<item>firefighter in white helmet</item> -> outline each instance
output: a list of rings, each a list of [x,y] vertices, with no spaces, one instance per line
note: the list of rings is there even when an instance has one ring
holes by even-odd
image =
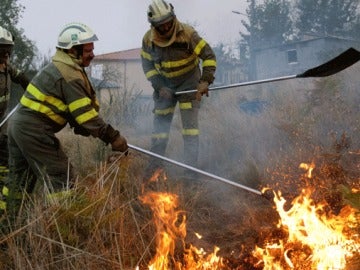
[[[58,37],[57,50],[50,63],[36,75],[30,83],[20,101],[20,106],[10,120],[8,129],[9,143],[9,163],[10,173],[8,186],[9,192],[7,206],[10,211],[17,211],[19,204],[18,195],[23,192],[32,193],[36,185],[45,186],[51,194],[61,192],[73,184],[74,176],[68,158],[62,150],[60,143],[54,134],[61,130],[69,123],[74,130],[75,134],[97,137],[107,144],[111,144],[112,149],[117,151],[126,152],[128,148],[127,142],[120,132],[104,121],[99,115],[99,105],[93,88],[84,69],[88,66],[94,57],[94,44],[98,39],[94,32],[87,26],[81,23],[71,23],[64,26]]]
[[[12,34],[6,29],[0,26],[0,121],[5,117],[8,109],[8,105],[10,97],[11,86],[12,82],[15,83],[20,84],[24,90],[25,90],[29,82],[27,76],[22,72],[12,65],[10,63],[10,58],[13,48],[14,44],[14,40]],[[7,166],[8,161],[6,131],[6,122],[0,127],[0,166]]]
[[[141,54],[143,69],[146,77],[151,83],[154,90],[153,94],[154,104],[154,127],[152,138],[151,150],[157,154],[164,155],[168,141],[170,128],[176,104],[179,103],[182,125],[182,132],[184,143],[184,162],[195,167],[198,165],[199,134],[198,119],[198,112],[202,95],[208,96],[208,87],[213,82],[216,68],[216,58],[214,52],[210,46],[196,31],[193,27],[178,21],[172,5],[163,0],[153,0],[148,8],[147,17],[150,24],[150,28],[143,37]],[[176,95],[174,93],[193,89],[197,89],[196,93]],[[153,162],[147,175],[153,171],[151,167],[155,168],[160,165]]]

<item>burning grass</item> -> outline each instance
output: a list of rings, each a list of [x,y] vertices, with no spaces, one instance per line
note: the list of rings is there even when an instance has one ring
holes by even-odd
[[[346,198],[358,207],[358,190],[349,190],[343,185],[343,197],[341,211],[334,212],[325,199],[321,205],[310,197],[314,195],[320,201],[319,193],[308,191],[298,195],[290,204],[278,193],[274,203],[239,190],[220,188],[218,184],[204,179],[199,184],[185,185],[176,177],[172,179],[164,174],[158,174],[158,190],[143,190],[138,168],[144,165],[144,160],[137,153],[126,157],[116,156],[111,162],[103,164],[94,174],[82,179],[67,198],[50,202],[32,198],[25,203],[18,223],[1,236],[2,250],[0,264],[2,269],[188,269],[343,269],[356,269],[359,264],[359,211],[346,202]],[[331,261],[324,256],[329,255],[339,263],[325,267],[322,263]],[[337,237],[326,240],[327,231],[337,233]],[[311,220],[312,228],[306,227]],[[220,202],[228,199],[226,204]],[[308,171],[306,175],[310,182]]]

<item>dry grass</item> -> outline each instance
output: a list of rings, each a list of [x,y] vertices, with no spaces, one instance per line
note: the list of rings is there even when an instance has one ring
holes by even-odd
[[[200,115],[201,143],[200,163],[201,169],[257,189],[266,186],[282,191],[289,200],[298,194],[304,186],[317,186],[314,199],[318,201],[327,200],[332,212],[337,212],[350,198],[341,196],[347,193],[338,189],[340,184],[359,189],[360,140],[358,134],[359,125],[357,67],[355,66],[347,71],[322,80],[297,81],[222,91],[210,93],[210,98],[204,100]],[[142,174],[149,161],[148,157],[134,151],[128,156],[118,156],[116,160],[109,161],[109,149],[96,139],[75,136],[67,129],[58,135],[79,175],[77,186],[68,197],[56,202],[48,202],[36,196],[31,196],[24,205],[18,223],[12,226],[7,233],[1,235],[0,269],[134,269],[138,264],[143,270],[154,254],[155,231],[152,223],[150,210],[139,202],[139,197],[142,193]],[[220,254],[228,259],[229,269],[260,269],[253,267],[251,253],[255,245],[262,245],[269,235],[283,236],[276,228],[278,216],[270,202],[258,196],[200,175],[196,184],[189,183],[183,174],[183,170],[166,164],[167,183],[159,188],[179,195],[181,209],[185,211],[187,218],[187,236],[185,242],[212,251],[215,245],[220,247]],[[111,109],[104,107],[104,116],[127,137],[130,143],[148,149],[151,117],[147,108],[133,101],[131,111],[121,99],[118,104],[112,104]],[[248,99],[258,98],[269,102],[270,106],[261,114],[249,115],[239,109],[238,100],[244,96]],[[182,140],[179,134],[180,120],[177,113],[174,120],[167,156],[181,161]],[[313,178],[309,180],[298,166],[302,162],[316,164]],[[359,259],[355,258],[349,265],[349,269],[357,269]],[[202,239],[195,238],[195,232],[202,234]]]

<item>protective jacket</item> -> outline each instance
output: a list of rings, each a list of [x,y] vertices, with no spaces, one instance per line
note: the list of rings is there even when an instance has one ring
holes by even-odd
[[[5,115],[6,110],[7,110],[9,98],[10,98],[11,84],[13,82],[21,85],[24,90],[25,90],[29,82],[28,78],[26,77],[24,73],[19,70],[11,65],[7,65],[2,71],[0,68],[0,119],[2,119]]]
[[[164,86],[179,91],[194,89],[200,80],[206,81],[210,84],[213,82],[216,65],[216,58],[214,52],[206,41],[198,35],[194,28],[186,24],[178,22],[175,18],[174,27],[175,27],[173,35],[167,42],[163,43],[159,37],[154,27],[153,27],[144,35],[141,56],[143,69],[146,77],[151,83],[155,91],[157,91]],[[200,69],[200,60],[202,60],[202,72]]]
[[[20,101],[21,106],[17,113],[21,115],[31,123],[42,123],[51,127],[51,131],[55,133],[61,130],[68,122],[74,129],[75,133],[86,136],[91,135],[99,138],[106,143],[111,143],[119,133],[101,119],[98,113],[99,107],[94,90],[83,68],[78,65],[75,60],[61,50],[58,50],[50,63],[32,80]],[[22,118],[17,117],[18,120]]]

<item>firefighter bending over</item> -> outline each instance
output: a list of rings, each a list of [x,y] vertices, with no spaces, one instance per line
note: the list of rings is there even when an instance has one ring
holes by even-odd
[[[151,83],[154,90],[153,94],[154,106],[154,128],[152,136],[151,151],[163,156],[167,146],[171,124],[174,114],[175,107],[178,102],[182,121],[182,132],[184,144],[184,162],[196,167],[198,163],[199,137],[198,114],[201,98],[204,94],[208,97],[208,87],[214,80],[214,75],[216,68],[216,57],[211,47],[196,31],[193,27],[178,21],[172,5],[163,0],[153,0],[149,6],[147,14],[151,27],[143,37],[141,57],[143,69],[146,77]],[[174,93],[194,89],[198,89],[195,93],[176,95]],[[159,164],[152,164],[153,170]]]
[[[63,151],[59,142],[55,135],[69,123],[75,133],[84,136],[91,136],[99,138],[106,143],[111,145],[113,150],[124,152],[128,150],[127,140],[116,130],[99,116],[99,105],[93,88],[84,70],[90,63],[94,57],[94,42],[99,39],[89,27],[81,23],[72,23],[65,26],[61,31],[58,37],[57,50],[50,63],[33,78],[21,99],[19,108],[10,119],[8,131],[9,141],[9,181],[7,185],[9,192],[7,202],[8,212],[17,210],[19,202],[19,194],[24,192],[33,193],[35,185],[40,184],[51,193],[60,193],[73,184],[74,177],[66,155]]]

